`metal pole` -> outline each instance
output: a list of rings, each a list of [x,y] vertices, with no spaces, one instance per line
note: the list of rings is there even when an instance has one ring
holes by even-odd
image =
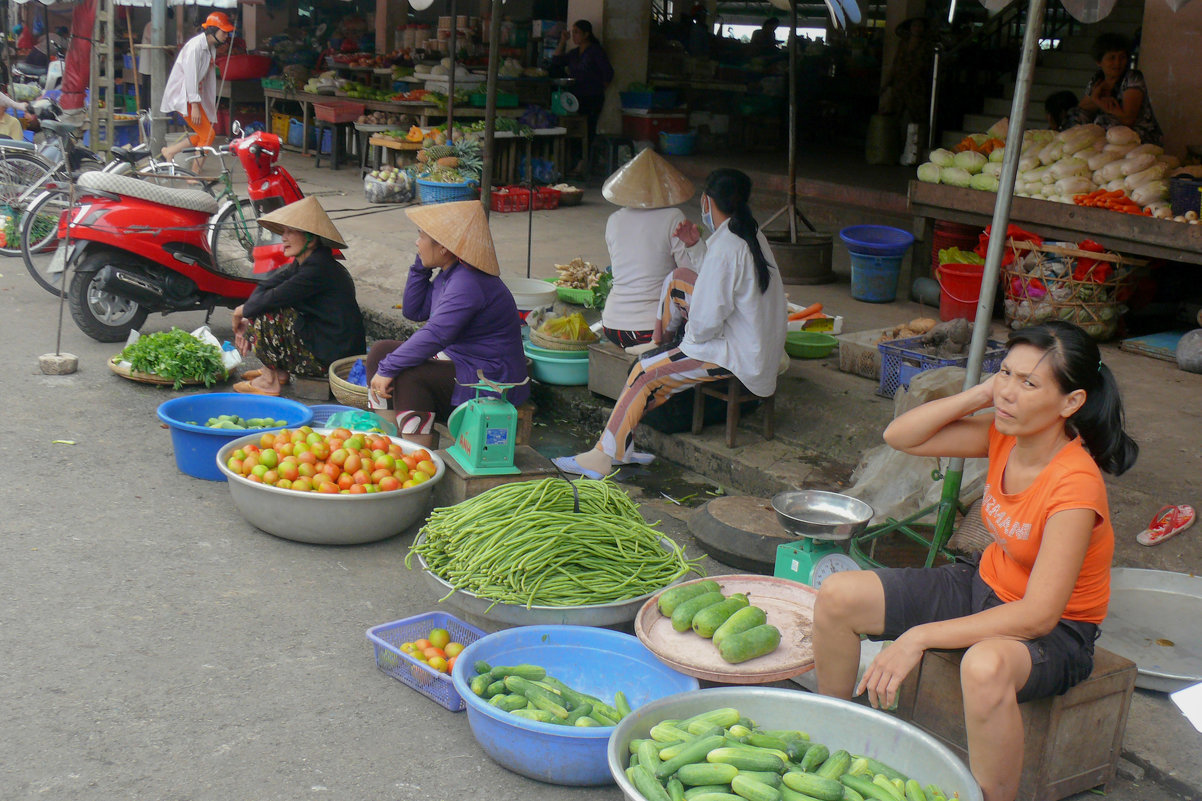
[[[931,88],[931,94],[928,121],[928,134],[926,148],[928,152],[934,148],[934,140],[936,124],[941,57],[943,46],[941,42],[936,42],[934,46],[933,66]],[[921,154],[918,160],[922,161]]]
[[[788,111],[788,182],[788,228],[791,244],[797,244],[796,184],[797,178],[796,153],[797,127],[796,33],[798,22],[797,2],[790,2],[790,29],[788,39],[788,70],[789,74],[788,85],[789,96]]]
[[[453,143],[454,104],[455,86],[455,74],[457,67],[456,51],[457,47],[457,13],[456,0],[450,0],[450,6],[449,11],[451,19],[451,24],[449,40],[450,60],[450,73],[448,83],[447,112],[447,144]]]
[[[483,173],[481,177],[481,199],[487,219],[490,212],[490,203],[495,154],[495,130],[497,79],[499,66],[499,44],[500,28],[503,0],[491,0],[491,13],[488,40],[489,44],[488,66],[486,90],[485,125],[483,155]]]
[[[151,48],[144,55],[150,57],[151,73],[151,95],[149,106],[151,124],[150,143],[151,153],[157,153],[164,147],[166,136],[166,116],[160,110],[168,71],[167,64],[165,27],[167,11],[167,0],[153,0],[151,8]]]
[[[1025,120],[1047,0],[1029,0],[1023,46],[1010,115],[1010,121],[989,239],[984,272],[967,364],[963,389],[967,390],[979,383],[1006,240],[1018,165],[1021,155]],[[957,497],[962,477],[964,458],[950,459],[945,476],[943,498]],[[951,531],[955,508],[955,504],[946,504],[941,508],[936,527],[938,533]]]

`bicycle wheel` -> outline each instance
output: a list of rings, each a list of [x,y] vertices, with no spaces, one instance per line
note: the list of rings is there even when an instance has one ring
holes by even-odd
[[[27,206],[41,190],[36,189],[46,182],[52,173],[51,166],[37,156],[29,153],[8,151],[0,154],[0,254],[7,256],[20,255],[20,222]]]
[[[208,240],[214,268],[220,274],[239,279],[254,279],[253,251],[259,231],[253,205],[250,200],[240,200],[237,206],[231,203],[222,209],[211,221]]]
[[[68,208],[69,200],[67,190],[53,189],[44,192],[30,203],[22,219],[20,231],[21,252],[27,269],[37,284],[56,296],[60,293],[63,272],[53,274],[49,272],[53,254],[59,245],[58,226],[61,214]]]

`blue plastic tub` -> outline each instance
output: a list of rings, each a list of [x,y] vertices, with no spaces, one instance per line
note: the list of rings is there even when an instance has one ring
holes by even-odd
[[[663,153],[671,155],[688,155],[692,153],[695,146],[696,136],[695,132],[679,133],[670,133],[662,130],[659,134],[659,141],[660,149]]]
[[[899,281],[902,256],[875,256],[850,253],[851,269],[851,294],[855,300],[877,303],[891,302],[895,300]]]
[[[564,386],[587,385],[589,368],[588,351],[557,351],[538,347],[526,342],[524,346],[527,357],[531,360],[531,374],[534,379],[543,383]]]
[[[355,407],[333,404],[322,404],[309,407],[313,414],[312,419],[309,424],[314,427],[322,427],[330,418],[336,414],[344,412],[356,412],[362,410]]]
[[[538,722],[509,715],[472,693],[469,686],[477,659],[493,665],[535,664],[576,690],[612,703],[615,692],[624,691],[633,709],[667,696],[698,689],[698,681],[663,665],[636,637],[606,629],[578,626],[522,626],[486,636],[464,649],[457,661],[452,676],[456,691],[467,703],[468,720],[474,735],[487,755],[509,770],[536,780],[559,785],[590,786],[613,784],[605,750],[614,727],[579,728]]]
[[[843,228],[838,235],[847,246],[850,253],[859,255],[893,257],[902,257],[915,240],[914,236],[907,231],[889,226],[873,225],[859,225]]]
[[[285,427],[296,427],[310,423],[314,414],[309,407],[295,401],[283,398],[235,393],[211,393],[174,398],[158,406],[157,415],[170,428],[176,463],[181,472],[197,478],[216,481],[226,480],[216,464],[216,456],[219,450],[231,441],[255,432],[242,429],[215,429],[202,425],[208,418],[228,414],[244,418],[269,417],[286,422],[284,426],[255,430],[270,431]]]

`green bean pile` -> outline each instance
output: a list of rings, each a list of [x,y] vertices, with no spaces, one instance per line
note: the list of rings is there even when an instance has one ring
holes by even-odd
[[[575,513],[572,486],[560,478],[503,484],[457,505],[433,510],[424,527],[424,541],[411,547],[404,564],[411,569],[414,553],[420,554],[432,572],[456,588],[498,603],[531,606],[567,607],[608,603],[635,598],[661,589],[690,572],[702,573],[697,560],[687,560],[681,548],[643,520],[637,506],[620,488],[606,480],[576,480],[581,512]]]

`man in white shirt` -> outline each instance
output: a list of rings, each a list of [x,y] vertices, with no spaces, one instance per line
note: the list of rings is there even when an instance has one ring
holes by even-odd
[[[660,315],[665,279],[679,268],[697,271],[705,254],[704,241],[690,248],[673,234],[687,219],[677,206],[689,200],[694,194],[693,184],[675,168],[651,149],[646,149],[608,178],[603,187],[603,196],[610,202],[623,207],[608,218],[606,229],[606,241],[610,257],[613,286],[606,300],[602,316],[605,336],[613,343],[624,348],[650,343]]]
[[[164,113],[178,112],[195,133],[193,137],[184,137],[174,144],[164,148],[161,153],[165,159],[171,160],[189,145],[200,147],[211,145],[216,137],[212,121],[216,118],[216,93],[215,58],[217,46],[229,40],[235,26],[224,12],[213,12],[206,18],[201,32],[188,41],[181,49],[169,76],[160,109]]]

